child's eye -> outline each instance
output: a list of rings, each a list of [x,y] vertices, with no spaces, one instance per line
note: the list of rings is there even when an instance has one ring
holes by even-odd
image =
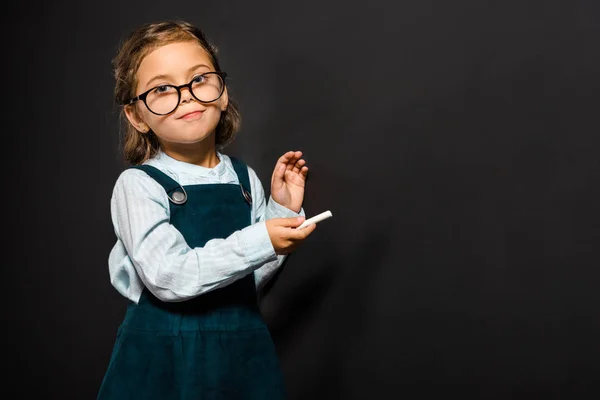
[[[168,85],[163,85],[159,86],[154,90],[158,93],[164,93],[168,92],[168,91],[173,89],[172,86]]]
[[[204,75],[199,75],[195,77],[194,77],[192,81],[195,84],[201,83],[205,81],[205,79],[206,79]]]

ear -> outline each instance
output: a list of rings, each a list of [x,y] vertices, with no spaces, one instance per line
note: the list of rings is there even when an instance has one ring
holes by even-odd
[[[225,112],[227,110],[228,104],[228,94],[227,89],[226,87],[220,99],[220,108],[222,112]]]
[[[135,105],[126,105],[124,108],[125,114],[127,118],[133,127],[138,131],[142,133],[147,133],[150,129],[148,125],[144,122],[135,108]]]

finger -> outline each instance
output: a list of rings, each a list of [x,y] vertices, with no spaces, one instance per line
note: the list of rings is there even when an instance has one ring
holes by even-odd
[[[302,152],[300,151],[295,151],[293,155],[289,161],[286,167],[287,170],[291,170],[293,169],[295,165],[302,156]]]
[[[294,165],[292,171],[296,173],[299,173],[302,168],[306,163],[307,162],[303,159],[299,159]]]
[[[287,168],[288,163],[292,160],[294,156],[294,152],[292,151],[288,151],[279,158],[276,163],[274,170],[273,179],[275,176],[276,172],[280,171],[282,167],[284,172]],[[282,172],[281,176],[278,175],[278,177],[284,177]]]
[[[291,184],[303,186],[305,179],[301,174],[293,172],[294,171],[286,171],[284,179],[286,184]]]
[[[287,165],[290,160],[295,156],[295,152],[293,151],[289,151],[285,153],[277,160],[277,164],[282,164]]]
[[[316,228],[316,224],[314,222],[306,227],[300,230],[304,235],[305,238],[311,234]]]
[[[302,240],[306,238],[308,236],[315,230],[316,226],[317,225],[313,223],[304,228],[300,229],[290,229],[288,234],[289,239],[294,240]]]
[[[286,170],[286,165],[282,163],[278,163],[274,169],[272,177],[272,185],[275,185],[276,188],[280,187],[284,182],[284,178]]]
[[[308,167],[304,166],[300,171],[300,175],[304,178],[306,179],[308,172]]]
[[[305,218],[306,217],[300,216],[296,217],[288,218],[280,218],[274,219],[276,224],[283,227],[294,228],[295,228],[299,226],[304,222]]]

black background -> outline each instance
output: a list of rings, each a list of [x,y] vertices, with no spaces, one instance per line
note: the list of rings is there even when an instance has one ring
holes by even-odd
[[[278,349],[292,399],[438,398],[456,394],[478,398],[592,398],[600,380],[600,279],[598,249],[600,238],[599,90],[600,86],[600,3],[596,0],[497,1],[463,0],[257,2],[232,0],[207,2],[121,1],[66,3],[18,3],[6,6],[2,20],[4,43],[3,141],[5,233],[4,294],[4,390],[15,398],[93,399],[99,388],[126,302],[109,283],[107,257],[115,239],[110,219],[109,201],[114,183],[122,168],[110,62],[121,39],[142,23],[164,19],[185,19],[199,26],[219,46],[221,67],[230,75],[230,93],[240,104],[244,127],[226,153],[240,157],[257,171],[268,194],[273,163],[285,150],[303,150],[311,171],[304,206],[308,216],[330,209],[334,214],[292,256],[260,301]]]

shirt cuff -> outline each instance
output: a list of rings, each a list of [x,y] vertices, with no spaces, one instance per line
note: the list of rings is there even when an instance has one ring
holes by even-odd
[[[283,206],[278,203],[270,196],[267,205],[265,215],[266,213],[266,219],[279,218],[291,218],[301,216],[305,216],[304,210],[302,207],[299,213],[297,213]]]
[[[265,221],[262,221],[244,228],[240,233],[241,242],[243,246],[247,261],[252,266],[257,266],[278,259],[269,236]]]

